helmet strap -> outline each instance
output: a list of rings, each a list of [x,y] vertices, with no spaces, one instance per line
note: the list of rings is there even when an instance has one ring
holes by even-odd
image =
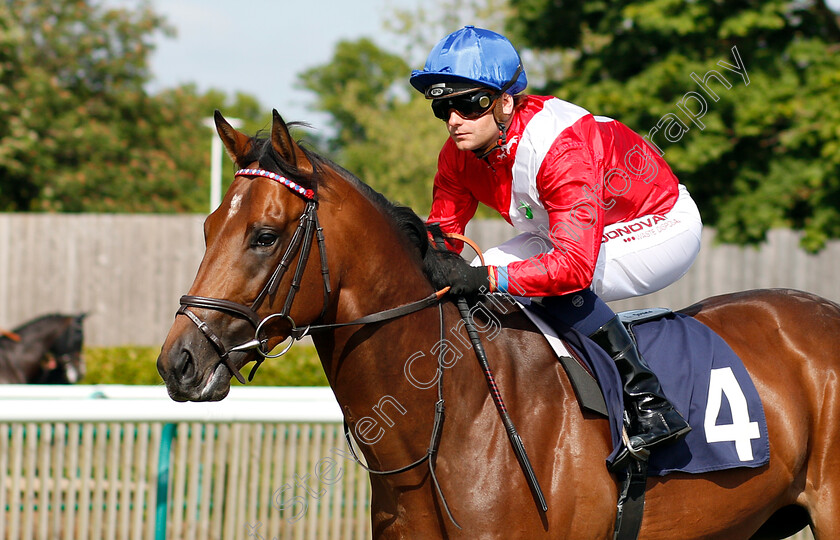
[[[497,126],[499,130],[499,139],[498,146],[505,146],[507,143],[507,125],[502,122],[497,122]]]
[[[479,150],[473,151],[478,159],[483,159],[490,155],[495,150],[503,148],[507,143],[507,132],[508,128],[507,123],[499,119],[497,115],[497,111],[501,112],[503,105],[503,100],[501,97],[494,106],[493,115],[499,132],[499,136],[495,144],[486,150]]]

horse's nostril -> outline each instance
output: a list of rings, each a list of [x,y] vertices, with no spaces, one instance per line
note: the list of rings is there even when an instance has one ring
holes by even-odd
[[[192,379],[196,374],[195,364],[189,351],[185,350],[181,352],[181,357],[179,360],[180,368],[177,370],[181,380],[186,381]]]
[[[190,352],[186,349],[182,349],[179,354],[175,355],[172,359],[170,373],[174,375],[177,380],[186,381],[194,377],[196,372],[195,363]]]

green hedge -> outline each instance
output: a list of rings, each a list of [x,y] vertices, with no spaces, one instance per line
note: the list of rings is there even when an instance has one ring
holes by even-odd
[[[79,383],[84,384],[160,385],[164,384],[155,366],[160,349],[156,347],[114,347],[112,348],[85,348],[86,375]],[[266,359],[257,372],[251,385],[260,386],[324,386],[328,384],[314,346],[297,344],[287,354],[279,358]],[[255,363],[251,363],[243,369],[243,374],[247,377]],[[240,384],[234,377],[233,385]]]

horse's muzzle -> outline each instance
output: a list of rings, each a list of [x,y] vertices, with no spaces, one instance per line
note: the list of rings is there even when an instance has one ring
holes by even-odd
[[[229,391],[232,374],[229,368],[225,364],[216,362],[201,364],[202,353],[206,353],[203,346],[199,345],[197,351],[188,345],[163,347],[157,361],[157,369],[166,385],[170,397],[176,401],[217,401],[226,397]]]

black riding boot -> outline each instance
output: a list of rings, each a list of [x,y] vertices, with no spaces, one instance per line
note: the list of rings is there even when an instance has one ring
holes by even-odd
[[[627,434],[633,451],[643,450],[668,441],[674,442],[688,433],[691,429],[685,420],[664,395],[657,377],[648,367],[639,352],[635,342],[617,316],[596,331],[589,337],[611,356],[617,367],[622,380],[625,398],[625,408],[631,415],[631,424]]]

